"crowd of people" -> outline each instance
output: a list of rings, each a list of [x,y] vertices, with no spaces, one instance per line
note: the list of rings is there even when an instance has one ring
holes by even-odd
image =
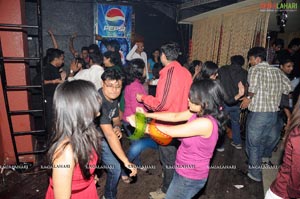
[[[46,198],[98,198],[96,186],[99,177],[95,168],[100,165],[106,169],[107,175],[103,198],[116,199],[119,180],[125,183],[131,183],[138,169],[145,170],[140,156],[143,151],[151,148],[157,151],[162,168],[163,183],[157,190],[149,193],[149,198],[158,199],[180,199],[193,198],[205,185],[209,175],[209,166],[215,150],[221,152],[225,150],[224,146],[225,132],[229,125],[232,130],[232,147],[237,150],[246,149],[248,169],[247,175],[252,181],[262,182],[262,165],[273,165],[270,160],[273,151],[281,139],[285,140],[286,149],[281,167],[275,180],[266,194],[266,198],[300,198],[300,190],[299,105],[299,60],[300,38],[293,39],[285,50],[281,40],[276,40],[269,50],[262,47],[254,47],[248,50],[249,71],[245,70],[245,58],[240,55],[232,55],[229,65],[219,66],[212,61],[193,60],[187,68],[177,61],[180,51],[178,44],[169,42],[154,50],[148,60],[143,41],[137,41],[125,57],[120,51],[120,47],[115,40],[105,40],[98,34],[97,38],[104,42],[107,49],[103,54],[97,45],[93,44],[88,47],[82,47],[80,54],[74,49],[73,44],[76,34],[71,37],[69,46],[74,58],[67,72],[60,69],[64,62],[64,52],[58,49],[53,33],[49,31],[54,47],[47,50],[45,60],[44,81],[46,101],[46,115],[49,147],[48,160],[53,167]],[[145,128],[146,136],[138,140],[131,140],[129,149],[125,151],[120,140],[125,136],[131,136],[136,128],[135,112],[143,113],[147,118],[155,119],[155,123],[147,124]],[[173,138],[169,145],[161,145],[151,138],[154,130],[158,133],[163,133]],[[245,145],[241,137],[240,111],[248,108]]]

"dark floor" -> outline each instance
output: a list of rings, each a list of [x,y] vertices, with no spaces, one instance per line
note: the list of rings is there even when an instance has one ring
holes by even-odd
[[[225,152],[216,152],[212,164],[207,185],[198,198],[203,199],[238,199],[242,198],[253,199],[264,199],[263,187],[262,183],[258,183],[250,180],[240,171],[245,171],[247,166],[245,163],[246,159],[244,150],[237,150],[230,145],[228,138],[225,142]],[[42,170],[23,173],[19,173],[11,170],[5,170],[3,175],[1,175],[0,190],[0,199],[39,199],[44,198],[48,183],[48,178],[46,172]],[[161,167],[159,164],[157,151],[149,150],[142,153],[142,160],[145,165],[155,166],[147,172],[139,171],[137,182],[133,184],[126,184],[120,181],[118,189],[118,199],[124,199],[134,198],[137,199],[148,199],[148,193],[157,189],[160,185],[162,181],[161,174]],[[100,179],[100,186],[98,189],[99,196],[102,196],[103,188],[105,181],[105,172]],[[238,189],[234,185],[243,185],[243,188]]]

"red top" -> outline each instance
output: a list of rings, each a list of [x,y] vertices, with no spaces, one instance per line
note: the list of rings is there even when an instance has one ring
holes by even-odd
[[[150,95],[144,95],[142,98],[144,105],[149,109],[155,112],[160,112],[164,111],[173,112],[179,112],[187,110],[188,106],[188,98],[190,87],[192,82],[192,78],[190,73],[187,69],[183,67],[177,61],[173,61],[168,64],[161,70],[159,74],[160,74],[156,92],[156,96],[154,97]]]
[[[281,197],[285,199],[292,198],[300,198],[300,133],[298,128],[295,128],[290,134],[288,138],[284,156],[283,163],[280,168],[276,178],[274,182],[272,184],[270,188],[272,192]]]
[[[72,186],[71,199],[97,199],[99,198],[97,193],[96,186],[94,182],[94,175],[92,175],[88,181],[84,179],[80,169],[79,164],[76,164],[74,169],[72,181]],[[50,177],[50,181],[46,195],[45,199],[54,199],[53,182],[52,177]],[[97,163],[98,158],[96,153],[94,150],[93,155],[93,156],[89,163],[90,170],[91,174],[93,174]]]

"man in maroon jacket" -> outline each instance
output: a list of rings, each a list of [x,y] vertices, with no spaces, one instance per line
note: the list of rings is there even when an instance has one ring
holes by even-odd
[[[156,96],[136,94],[138,95],[136,97],[138,102],[143,102],[146,107],[150,110],[157,112],[180,112],[188,109],[188,99],[189,91],[192,81],[191,75],[188,70],[180,65],[176,60],[178,58],[179,50],[179,46],[175,43],[167,43],[161,47],[161,61],[164,66],[164,68],[160,71],[160,75],[157,87]],[[164,198],[173,176],[174,172],[173,168],[175,161],[178,142],[175,139],[172,143],[167,146],[159,146],[159,150],[160,160],[162,164],[163,168],[163,175],[164,175],[162,187],[154,192],[150,192],[150,198],[157,199]],[[157,123],[163,123],[158,121],[157,121]]]

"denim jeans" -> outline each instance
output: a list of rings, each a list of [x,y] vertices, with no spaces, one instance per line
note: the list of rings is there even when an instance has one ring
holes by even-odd
[[[175,164],[177,148],[174,144],[172,146],[172,142],[176,142],[178,140],[173,139],[173,140],[171,143],[171,145],[165,146],[159,145],[159,156],[162,166],[163,174],[164,176],[161,191],[162,189],[162,192],[166,193],[172,180],[174,173],[174,169],[170,169],[170,165],[172,168]]]
[[[165,199],[189,199],[196,195],[201,189],[205,186],[207,179],[197,180],[186,178],[180,175],[175,171],[174,174],[173,179],[168,189]]]
[[[142,138],[139,140],[131,140],[131,145],[129,149],[128,150],[127,155],[128,159],[138,166],[141,166],[140,153],[146,149],[148,148],[157,149],[158,147],[157,143],[149,137],[144,137],[146,138]],[[135,129],[131,126],[130,125],[128,122],[122,121],[122,124],[127,135],[128,136],[132,135]]]
[[[246,135],[246,151],[248,158],[248,172],[253,176],[258,179],[262,180],[262,173],[261,168],[262,158],[264,153],[272,144],[275,135],[272,131],[273,126],[276,125],[277,119],[277,112],[249,112],[247,120]]]
[[[106,140],[104,139],[103,138],[102,145],[102,154],[101,152],[102,163],[107,169],[107,176],[105,188],[104,193],[105,198],[108,199],[115,199],[116,197],[117,191],[117,187],[118,183],[121,173],[121,168],[120,163],[115,155],[111,150]]]
[[[240,107],[238,106],[230,106],[224,105],[224,109],[227,114],[229,115],[231,124],[232,134],[232,139],[235,144],[241,144],[240,126],[239,120],[240,118]]]
[[[157,143],[153,140],[150,138],[143,138],[139,140],[137,140],[131,143],[130,147],[126,154],[130,162],[132,162],[136,164],[136,166],[140,167],[142,166],[141,162],[137,163],[136,159],[139,159],[140,161],[140,155],[144,150],[148,148],[157,149],[158,147]],[[123,168],[122,171],[122,176],[123,176],[127,175]]]
[[[268,138],[269,140],[270,145],[266,147],[264,152],[263,155],[264,158],[271,158],[274,149],[277,145],[280,140],[281,136],[281,131],[284,125],[284,121],[283,116],[284,113],[280,112],[276,112],[278,113],[277,120],[276,124],[273,127],[271,132],[272,132],[270,137]]]

